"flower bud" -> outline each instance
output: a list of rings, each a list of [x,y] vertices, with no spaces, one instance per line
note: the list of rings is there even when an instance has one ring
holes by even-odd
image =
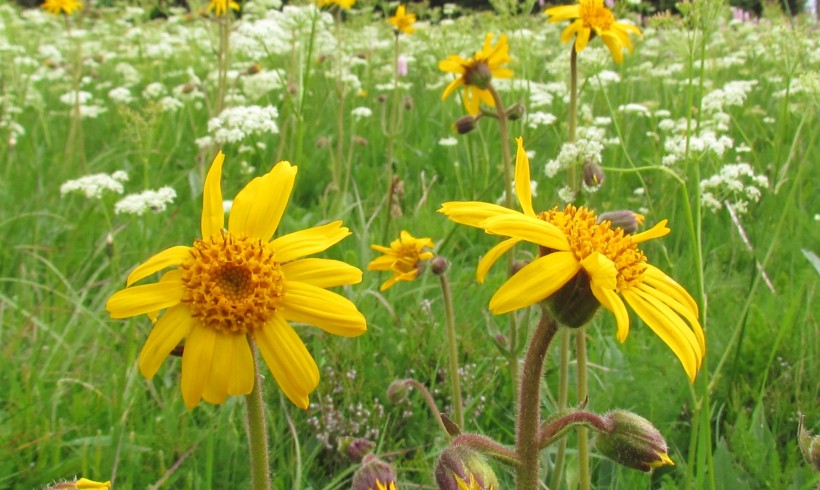
[[[454,123],[454,127],[456,131],[460,134],[466,134],[472,131],[476,128],[476,117],[468,115],[461,118]]]
[[[446,273],[450,265],[448,261],[444,257],[438,256],[432,260],[432,264],[431,269],[432,273],[438,276],[442,275]]]
[[[603,170],[600,165],[590,160],[585,160],[583,166],[583,178],[584,182],[587,187],[595,188],[599,187],[603,184],[605,177]]]
[[[377,101],[380,103],[385,103],[387,99],[387,98],[384,94],[380,94],[377,98]]]
[[[615,410],[604,415],[604,419],[609,430],[598,434],[596,441],[596,447],[602,454],[616,462],[631,468],[647,472],[656,467],[675,464],[668,455],[668,447],[665,440],[659,431],[647,420],[633,413],[620,410]]]
[[[523,117],[525,113],[525,109],[523,105],[519,103],[517,103],[512,106],[506,111],[506,116],[510,121],[514,121],[519,120]]]
[[[439,490],[457,490],[467,488],[475,490],[485,490],[498,489],[499,485],[495,474],[482,455],[475,450],[462,446],[450,446],[441,453],[435,469],[435,477]]]
[[[389,401],[393,404],[397,404],[402,402],[406,400],[412,388],[405,382],[407,380],[394,380],[390,385],[387,390],[387,397]]]
[[[339,452],[345,455],[353,462],[361,462],[365,456],[371,452],[375,448],[376,444],[372,441],[362,438],[342,437],[344,438],[339,438],[338,446]]]
[[[396,473],[392,466],[372,455],[368,454],[363,458],[362,465],[354,474],[351,490],[395,490],[396,486]]]
[[[639,226],[643,224],[644,220],[644,216],[628,210],[619,210],[617,211],[606,212],[599,215],[598,220],[599,224],[605,221],[610,221],[612,225],[612,228],[621,228],[624,232],[625,236],[636,233]]]
[[[805,429],[803,423],[804,417],[801,413],[799,416],[798,441],[801,451],[806,462],[812,466],[816,471],[820,472],[820,435],[813,436]]]
[[[353,138],[353,143],[359,146],[363,146],[364,147],[368,145],[368,140],[365,138],[359,135],[354,135]]]
[[[412,97],[406,95],[403,99],[403,105],[404,109],[408,111],[412,111],[414,107],[414,103]]]
[[[254,63],[247,68],[246,73],[246,74],[251,75],[253,75],[261,72],[262,68],[260,64],[258,63]]]

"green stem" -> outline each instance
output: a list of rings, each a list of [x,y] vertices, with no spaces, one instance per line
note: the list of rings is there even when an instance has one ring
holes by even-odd
[[[455,437],[451,442],[451,446],[465,446],[512,466],[518,466],[519,463],[516,452],[485,436],[477,434],[462,434]]]
[[[392,204],[394,193],[394,174],[393,163],[395,147],[395,140],[398,135],[399,117],[400,113],[399,108],[398,63],[398,59],[400,51],[399,35],[398,30],[395,34],[393,69],[394,81],[390,112],[386,129],[382,124],[386,140],[386,151],[385,174],[387,179],[388,193],[388,197],[385,208],[386,214],[382,232],[382,242],[386,242],[390,232],[390,226],[392,219]]]
[[[462,398],[458,368],[458,352],[451,290],[447,279],[446,274],[439,275],[442,293],[445,309],[445,322],[448,335],[449,351],[449,366],[451,383],[453,410],[455,421],[461,431],[464,429],[464,420]]]
[[[588,369],[587,364],[587,354],[585,328],[582,327],[576,331],[577,380],[577,399],[580,404],[584,404],[587,397],[587,373]],[[580,490],[589,490],[590,486],[589,453],[588,438],[588,429],[585,427],[578,427],[578,435],[579,485]]]
[[[447,427],[441,419],[441,414],[432,396],[425,386],[419,382],[413,379],[406,379],[402,381],[404,385],[413,387],[421,393],[427,405],[443,432],[449,436],[449,432]]]
[[[577,125],[578,87],[577,64],[577,53],[573,41],[570,54],[570,100],[569,107],[568,140],[569,143],[574,143],[576,139]],[[577,193],[580,187],[580,174],[577,169],[577,165],[570,165],[568,169],[568,184],[573,193]]]
[[[523,366],[520,386],[518,410],[516,424],[516,451],[521,465],[517,468],[516,490],[537,490],[540,478],[539,442],[540,414],[540,396],[541,380],[546,356],[549,346],[558,330],[557,323],[549,316],[546,309],[542,308],[539,322],[535,329],[526,354]]]
[[[490,85],[488,89],[495,103],[499,127],[499,134],[501,141],[505,191],[505,206],[510,209],[514,209],[512,184],[513,176],[512,161],[509,140],[506,111],[503,102],[494,87]],[[510,368],[514,391],[518,388],[519,368],[518,364],[517,327],[517,320],[515,314],[508,315],[509,331],[508,335]],[[512,250],[507,256],[507,272],[512,273],[515,255]]]
[[[267,432],[265,417],[265,411],[261,385],[263,379],[259,372],[259,366],[257,349],[252,339],[247,337],[253,352],[254,374],[254,384],[251,393],[245,396],[247,407],[248,441],[250,457],[252,490],[271,490],[270,477]]]
[[[561,329],[560,346],[559,373],[558,386],[558,397],[557,402],[559,411],[566,408],[568,404],[568,385],[570,334],[569,329]],[[556,454],[555,463],[551,481],[550,488],[558,488],[562,478],[564,463],[566,452],[567,441],[565,438],[560,440]]]

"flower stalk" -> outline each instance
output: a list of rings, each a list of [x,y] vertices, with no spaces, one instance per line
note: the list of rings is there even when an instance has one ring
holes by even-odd
[[[245,397],[247,409],[247,425],[251,472],[252,490],[271,490],[267,433],[265,417],[265,408],[261,385],[263,379],[259,372],[258,351],[253,341],[249,335],[248,340],[251,346],[253,354],[254,378],[253,390]]]
[[[454,313],[451,290],[446,274],[440,274],[439,276],[442,294],[445,310],[445,320],[448,338],[449,354],[449,366],[453,409],[455,422],[462,431],[464,427],[464,421],[462,397],[458,364],[458,350],[454,317]]]

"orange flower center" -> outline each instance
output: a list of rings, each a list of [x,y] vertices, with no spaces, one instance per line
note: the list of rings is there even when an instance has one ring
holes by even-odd
[[[538,218],[554,225],[561,229],[567,237],[571,250],[580,262],[594,252],[599,252],[614,262],[617,272],[617,291],[622,291],[642,284],[645,267],[646,257],[633,241],[629,235],[625,235],[621,228],[612,229],[610,221],[605,220],[598,224],[596,213],[584,207],[576,207],[568,204],[564,210],[560,211],[556,208],[539,214]],[[542,251],[542,255],[552,251]]]
[[[613,13],[604,5],[602,0],[581,0],[580,5],[580,18],[583,22],[585,28],[605,30],[608,30],[615,21]]]
[[[189,304],[192,316],[201,320],[203,324],[223,333],[251,333],[265,324],[280,306],[285,290],[285,280],[280,264],[276,259],[274,250],[260,240],[224,232],[205,240],[196,240],[192,248],[192,257],[181,265],[184,292],[182,302]]]

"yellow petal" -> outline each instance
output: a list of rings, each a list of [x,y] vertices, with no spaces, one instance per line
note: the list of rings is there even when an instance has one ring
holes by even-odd
[[[180,271],[170,271],[167,275],[168,279],[159,283],[134,286],[118,291],[109,298],[106,304],[106,308],[112,318],[125,318],[142,314],[146,314],[178,304],[183,294]]]
[[[203,393],[203,398],[210,403],[217,404],[223,403],[228,395],[235,396],[249,394],[253,388],[254,380],[254,371],[252,353],[246,335],[229,333],[230,334],[220,334],[217,339],[214,351],[211,370],[209,379],[205,386]]]
[[[481,284],[484,282],[486,275],[497,260],[505,253],[517,244],[520,240],[516,238],[510,238],[501,242],[492,248],[481,257],[476,272],[476,281]]]
[[[219,335],[214,329],[197,324],[189,333],[185,343],[182,361],[182,375],[181,386],[184,401],[189,410],[200,402],[205,386],[210,380],[214,351]]]
[[[539,258],[524,267],[509,279],[499,288],[491,299],[489,307],[492,312],[497,315],[532,305],[548,297],[569,281],[580,269],[580,265],[572,252],[555,252]]]
[[[600,252],[594,252],[581,261],[581,266],[586,272],[589,278],[591,287],[597,287],[611,290],[615,290],[617,285],[617,269],[614,262]]]
[[[617,38],[609,34],[605,33],[601,37],[604,43],[609,50],[612,56],[614,61],[618,64],[622,63],[623,57],[623,46]]]
[[[440,61],[438,66],[441,71],[462,75],[466,72],[464,67],[467,62],[466,60],[458,56],[454,55],[450,55],[447,59]]]
[[[332,334],[350,337],[361,335],[366,331],[366,320],[353,303],[347,299],[335,293],[304,283],[288,281],[283,303],[282,314],[285,320],[313,325]]]
[[[155,375],[162,363],[170,353],[191,330],[198,321],[192,318],[187,305],[177,305],[167,310],[153,327],[139,355],[139,365],[142,375],[150,380]]]
[[[281,263],[291,261],[309,255],[322,252],[352,234],[348,228],[342,226],[342,221],[335,221],[326,224],[292,233],[276,238],[269,244],[276,254],[276,260]]]
[[[292,166],[288,161],[283,161],[276,164],[271,171],[264,176],[255,178],[242,189],[234,200],[229,217],[229,224],[228,229],[233,233],[243,233],[251,237],[258,238],[264,241],[269,241],[277,228],[291,195],[298,167]]]
[[[318,386],[319,378],[319,370],[314,360],[299,337],[291,326],[279,315],[274,315],[269,323],[255,332],[255,338],[258,348],[273,376],[285,395],[297,406],[303,409],[307,409],[309,405],[308,395]]]
[[[492,77],[498,79],[502,79],[511,78],[514,76],[514,72],[512,70],[505,68],[496,68],[491,70]]]
[[[287,281],[294,281],[303,282],[321,288],[325,288],[358,283],[362,281],[362,271],[356,267],[341,261],[316,258],[307,258],[286,263],[281,266]]]
[[[576,35],[576,33],[583,29],[583,22],[579,21],[575,21],[565,28],[561,35],[561,41],[564,43],[568,42],[571,39]]]
[[[575,49],[577,53],[581,53],[585,48],[588,44],[591,34],[591,29],[587,28],[578,28],[575,44]]]
[[[134,269],[127,278],[126,287],[156,272],[165,268],[179,265],[191,256],[191,248],[186,246],[174,246],[156,254]]]
[[[688,307],[695,317],[699,317],[699,311],[698,304],[686,290],[680,284],[656,267],[650,264],[646,264],[643,278],[644,282],[672,297],[682,304]]]
[[[668,221],[669,220],[664,219],[648,230],[630,236],[633,243],[641,243],[653,239],[659,238],[669,234],[671,230],[666,226]]]
[[[221,188],[221,172],[225,156],[220,150],[215,158],[206,177],[203,192],[203,209],[201,219],[201,230],[203,239],[220,233],[224,225],[224,212]]]
[[[517,238],[555,250],[566,251],[570,249],[566,236],[559,228],[552,224],[532,216],[516,213],[491,217],[481,222],[478,226],[484,229],[489,233]]]
[[[529,216],[536,216],[532,205],[531,186],[529,159],[524,148],[522,137],[516,138],[517,146],[515,169],[515,189],[518,200],[524,213]]]
[[[670,348],[680,361],[691,381],[694,382],[700,363],[699,350],[697,340],[692,332],[674,312],[660,302],[649,300],[636,289],[622,291],[623,297],[639,316],[661,339]]]
[[[653,297],[669,307],[688,322],[698,341],[702,357],[705,353],[706,348],[705,343],[705,338],[700,324],[696,314],[674,298],[659,290],[645,282],[637,288],[648,295]]]
[[[371,261],[366,267],[368,271],[382,271],[391,270],[392,266],[399,258],[395,255],[382,255]]]
[[[441,100],[446,100],[456,89],[464,84],[463,78],[458,78],[454,80],[447,86],[442,94]]]
[[[622,300],[614,290],[591,286],[591,290],[598,301],[607,309],[614,314],[616,321],[617,328],[616,337],[619,342],[624,343],[629,333],[629,317],[628,312]]]
[[[580,17],[580,7],[578,3],[574,5],[566,5],[549,8],[543,12],[549,17],[547,22],[554,23],[561,22],[561,21]]]
[[[474,201],[460,202],[457,201],[453,202],[444,202],[438,212],[444,214],[452,221],[457,223],[479,228],[479,223],[488,218],[493,216],[505,214],[519,214],[517,211],[501,206],[494,204]]]

